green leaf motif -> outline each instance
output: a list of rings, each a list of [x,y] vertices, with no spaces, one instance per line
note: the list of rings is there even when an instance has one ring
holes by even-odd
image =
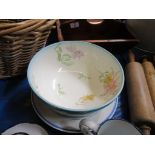
[[[82,73],[79,73],[79,74],[78,78],[81,79],[86,79],[87,80],[91,79],[91,77]]]
[[[73,65],[73,62],[69,61],[71,62],[67,61],[69,62],[65,61],[67,62],[62,62],[62,64],[69,66]]]
[[[63,90],[63,89],[60,84],[56,85],[58,86],[58,94],[60,95],[64,95],[65,93]]]
[[[72,57],[72,56],[66,53],[63,54],[63,51],[61,47],[59,46],[61,45],[57,45],[55,48],[55,49],[57,53],[57,57],[58,61],[65,65],[69,66],[73,64]]]
[[[56,53],[57,51],[57,55],[58,61],[62,62],[61,61],[62,57],[62,50],[60,46],[61,45],[59,45],[55,47]]]
[[[71,61],[71,56],[68,54],[63,54],[62,57],[62,61]]]

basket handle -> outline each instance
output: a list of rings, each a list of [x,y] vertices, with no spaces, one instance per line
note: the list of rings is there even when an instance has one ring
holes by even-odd
[[[36,29],[42,25],[43,25],[49,20],[46,19],[44,20],[38,20],[38,22],[37,22],[33,25],[26,28],[13,33],[14,34],[18,35],[32,31],[35,29]]]
[[[0,29],[3,29],[1,31],[7,28],[15,27],[21,25],[29,23],[33,21],[32,19],[30,20],[26,20],[21,22],[15,23],[1,22],[0,20]]]
[[[38,28],[37,27],[37,31],[43,31],[48,29],[49,27],[49,29],[55,24],[56,20],[56,19],[52,20],[49,20],[47,24],[42,26]]]
[[[6,29],[0,31],[0,37],[2,35],[6,35],[17,31],[21,29],[23,29],[34,24],[35,23],[37,22],[34,20],[28,20],[30,21],[25,21],[20,23],[16,23],[16,26],[12,26],[12,24],[9,24],[13,27]],[[5,27],[8,27],[9,23],[8,25]],[[14,22],[13,24],[15,24]]]
[[[35,19],[37,20],[32,20],[24,21],[19,24],[18,22],[17,25],[17,26],[6,29],[0,31],[0,36],[10,34],[10,33],[15,34],[22,34],[33,30],[44,24],[44,23],[48,21],[49,20],[43,20],[37,19],[39,20]]]

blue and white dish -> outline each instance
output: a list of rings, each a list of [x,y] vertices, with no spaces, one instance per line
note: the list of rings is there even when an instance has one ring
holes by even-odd
[[[76,117],[70,117],[62,115],[49,108],[47,105],[40,102],[39,98],[37,98],[37,96],[32,94],[32,104],[36,113],[40,118],[41,120],[51,127],[60,131],[66,132],[69,133],[81,133],[79,126],[80,121],[85,118],[98,124],[99,125],[101,124],[108,119],[111,119],[115,112],[117,107],[118,102],[118,98],[117,98],[109,105],[95,113],[89,116],[81,117],[82,118]]]
[[[88,114],[96,112],[112,103],[118,96],[121,92],[124,84],[124,73],[122,68],[118,60],[109,52],[103,48],[94,44],[78,41],[64,41],[53,44],[42,49],[33,57],[29,65],[27,74],[29,83],[34,93],[47,105],[53,110],[58,112],[67,116],[82,117]]]

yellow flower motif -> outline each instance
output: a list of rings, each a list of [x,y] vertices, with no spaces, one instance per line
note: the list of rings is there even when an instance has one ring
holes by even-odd
[[[80,97],[80,100],[83,102],[88,101],[92,101],[93,100],[95,96],[93,95],[88,95]]]
[[[114,94],[117,90],[118,86],[118,81],[119,77],[118,72],[114,72],[112,68],[112,70],[110,73],[109,71],[105,72],[101,73],[103,72],[100,72],[99,81],[103,84],[104,90],[103,94],[100,95],[103,96],[110,96]]]
[[[104,84],[110,84],[108,83],[112,82],[113,78],[112,73],[107,73],[109,74],[106,74],[104,79],[103,80]]]

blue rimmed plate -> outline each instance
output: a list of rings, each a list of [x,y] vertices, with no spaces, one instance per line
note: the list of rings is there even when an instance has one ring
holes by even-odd
[[[60,131],[66,132],[69,133],[79,133],[81,132],[79,127],[79,123],[82,119],[86,118],[89,120],[93,121],[98,124],[100,124],[107,120],[107,119],[111,119],[116,110],[118,102],[118,98],[117,98],[109,105],[103,109],[100,110],[92,115],[80,118],[70,117],[65,116],[57,113],[50,108],[46,105],[41,102],[40,101],[36,96],[32,94],[32,104],[34,109],[36,113],[40,118],[41,120],[51,127]]]

